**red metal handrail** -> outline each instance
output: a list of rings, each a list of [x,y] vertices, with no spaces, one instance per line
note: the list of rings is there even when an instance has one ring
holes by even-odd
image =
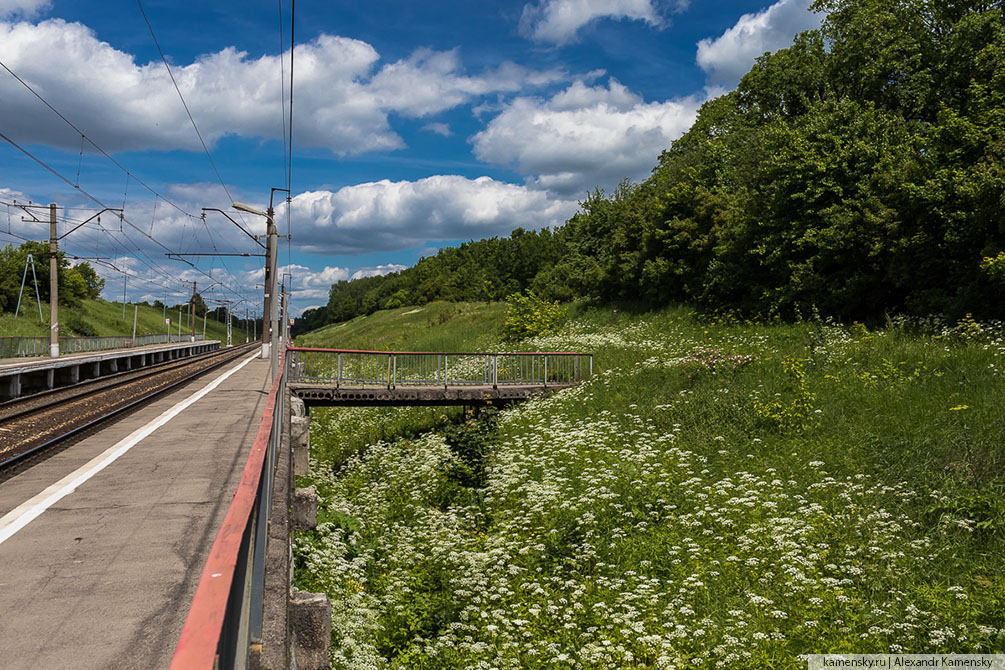
[[[170,667],[175,670],[213,669],[241,545],[253,511],[271,435],[277,396],[283,376],[285,352],[280,355],[277,377],[273,381],[261,422],[235,495],[217,535],[202,573]]]

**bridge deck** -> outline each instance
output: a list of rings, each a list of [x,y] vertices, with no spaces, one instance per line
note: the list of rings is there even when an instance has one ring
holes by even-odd
[[[291,393],[302,399],[307,406],[370,406],[471,405],[500,404],[515,400],[522,400],[539,394],[551,392],[577,385],[573,383],[561,383],[514,385],[476,385],[428,386],[410,385],[391,388],[384,386],[342,386],[290,383],[288,387]]]
[[[260,423],[269,385],[269,361],[253,360],[144,438],[84,483],[68,481],[69,477],[139,432],[249,358],[250,355],[191,382],[0,484],[0,639],[0,665],[6,668],[168,668],[207,555],[233,496]],[[67,489],[71,491],[17,531],[28,510],[24,503],[45,504],[42,499]]]

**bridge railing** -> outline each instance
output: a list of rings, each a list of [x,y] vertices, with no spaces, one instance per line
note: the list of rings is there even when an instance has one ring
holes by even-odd
[[[389,352],[292,347],[287,349],[289,382],[328,385],[336,387],[378,387],[395,388],[399,386],[478,386],[570,384],[582,381],[592,374],[593,354],[574,352],[471,353],[443,352]]]

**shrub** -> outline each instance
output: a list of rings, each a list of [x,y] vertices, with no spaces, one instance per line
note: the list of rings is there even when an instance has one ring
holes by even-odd
[[[514,341],[537,335],[554,330],[559,326],[565,314],[565,310],[556,302],[549,302],[539,297],[532,291],[527,291],[526,294],[515,293],[510,295],[506,298],[509,308],[503,327],[503,333],[506,340]]]
[[[94,337],[99,335],[93,325],[84,320],[77,314],[69,313],[62,320],[61,327],[65,329],[67,335],[73,335],[87,337]]]
[[[768,403],[755,401],[754,406],[758,415],[774,424],[784,433],[801,433],[807,429],[810,415],[814,408],[814,395],[809,389],[804,368],[805,360],[787,356],[782,362],[783,369],[791,387],[792,397],[790,402],[780,398]]]

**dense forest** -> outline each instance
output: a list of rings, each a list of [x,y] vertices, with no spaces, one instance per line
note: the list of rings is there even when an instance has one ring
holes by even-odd
[[[663,152],[650,177],[641,183],[624,182],[609,194],[596,190],[582,201],[580,211],[557,230],[515,231],[510,238],[481,240],[445,250],[400,273],[334,284],[327,307],[306,311],[294,334],[384,308],[434,300],[494,300],[528,288],[548,299],[565,300],[577,297],[637,301],[649,307],[684,301],[706,310],[788,316],[811,312],[863,320],[885,312],[1002,315],[1001,285],[988,270],[1005,247],[1005,8],[1003,0],[818,0],[812,8],[824,16],[820,29],[800,33],[789,47],[761,57],[733,91],[704,104],[693,127]]]

